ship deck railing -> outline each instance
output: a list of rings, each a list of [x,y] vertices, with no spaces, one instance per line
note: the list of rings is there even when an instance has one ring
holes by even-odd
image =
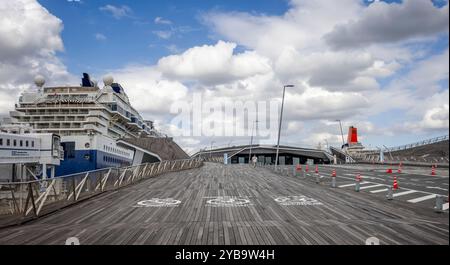
[[[105,192],[116,190],[136,183],[145,179],[155,177],[168,172],[175,172],[200,167],[203,165],[203,161],[198,159],[185,159],[181,160],[163,161],[119,168],[107,168],[84,172],[52,178],[18,182],[8,182],[0,183],[0,228],[2,227],[24,223],[56,211]]]

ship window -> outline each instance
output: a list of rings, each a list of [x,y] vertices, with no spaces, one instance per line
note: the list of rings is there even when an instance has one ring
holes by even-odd
[[[31,147],[34,147],[34,141],[31,141]]]
[[[15,138],[13,141],[13,146],[17,146],[17,140]]]
[[[10,139],[6,139],[6,145],[9,146],[10,146]]]
[[[0,145],[3,145],[3,138],[0,138]]]
[[[63,147],[64,153],[65,158],[75,158],[75,142],[63,142],[65,143],[61,143],[62,147]]]
[[[28,147],[29,145],[29,141],[27,139],[25,142],[25,146]]]

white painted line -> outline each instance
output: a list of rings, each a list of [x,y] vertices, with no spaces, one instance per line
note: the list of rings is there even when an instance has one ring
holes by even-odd
[[[360,187],[360,191],[361,190],[372,188],[383,186],[386,186],[382,184],[375,184],[377,185],[373,185]]]
[[[431,189],[435,189],[447,191],[449,190],[444,188],[438,187],[427,186],[426,188]]]
[[[372,193],[378,193],[388,191],[387,187],[386,189],[382,189],[378,190],[370,191]]]
[[[443,206],[443,210],[448,210],[449,208],[449,203],[445,203]]]
[[[353,184],[349,184],[338,186],[340,188],[349,187],[354,186],[357,184],[355,183],[351,183]],[[365,184],[368,182],[362,182],[359,184]]]
[[[405,195],[417,192],[416,190],[409,190],[407,191],[393,194],[393,197],[396,197]]]
[[[430,195],[428,195],[420,197],[413,199],[407,201],[411,203],[416,203],[431,199],[435,198],[437,196],[434,194]]]

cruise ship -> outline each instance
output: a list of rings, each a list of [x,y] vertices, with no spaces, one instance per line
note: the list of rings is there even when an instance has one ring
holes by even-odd
[[[64,155],[60,165],[56,167],[55,175],[59,176],[108,167],[121,167],[131,165],[135,155],[135,151],[125,145],[118,145],[118,139],[135,139],[145,137],[152,137],[159,138],[164,137],[154,127],[152,121],[146,120],[132,107],[123,87],[114,81],[113,77],[107,76],[103,78],[104,88],[99,88],[96,82],[92,80],[88,73],[83,73],[80,86],[66,86],[44,87],[45,80],[41,75],[35,78],[35,86],[29,91],[23,92],[15,106],[15,110],[10,112],[10,123],[28,125],[36,134],[52,134],[59,135]]]

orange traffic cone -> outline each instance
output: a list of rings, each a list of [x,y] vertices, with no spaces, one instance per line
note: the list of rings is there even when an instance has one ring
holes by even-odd
[[[389,174],[393,173],[391,168],[390,168],[388,169],[387,169],[386,173],[390,173]]]
[[[393,189],[394,190],[400,189],[399,188],[396,176],[394,176]]]
[[[400,162],[397,172],[400,173],[402,172],[402,165]]]
[[[305,167],[305,172],[308,172],[309,170],[308,163]]]
[[[361,182],[362,178],[360,173],[359,172],[356,178],[356,181]]]
[[[297,164],[296,167],[296,171],[301,171],[302,169],[301,165],[299,164]]]
[[[318,165],[316,165],[315,168],[315,172],[316,174],[319,173]]]
[[[332,171],[332,177],[336,177],[336,171],[334,168]]]
[[[436,175],[435,167],[433,164],[432,168],[431,175],[434,175],[432,176]]]

